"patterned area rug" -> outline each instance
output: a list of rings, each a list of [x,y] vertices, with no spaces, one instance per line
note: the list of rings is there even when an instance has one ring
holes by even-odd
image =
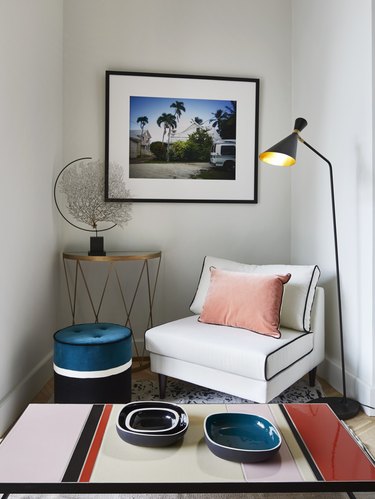
[[[175,379],[168,379],[166,393],[165,401],[183,404],[196,403],[220,403],[225,404],[246,403],[253,402],[241,398],[195,385],[187,382]],[[317,381],[314,387],[310,387],[307,382],[301,379],[278,396],[273,399],[270,403],[279,403],[306,402],[324,395],[321,385]],[[132,401],[141,400],[159,400],[159,387],[156,381],[146,379],[142,379],[133,383],[132,396]]]

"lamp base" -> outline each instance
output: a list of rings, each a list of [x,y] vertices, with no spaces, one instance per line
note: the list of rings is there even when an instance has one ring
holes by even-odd
[[[341,397],[319,397],[308,402],[311,403],[325,403],[329,405],[332,410],[336,415],[340,419],[349,419],[357,415],[360,409],[360,404],[356,401],[352,399]]]
[[[90,250],[87,255],[94,256],[104,256],[107,254],[104,250],[104,237],[100,236],[100,237],[96,236],[94,237],[90,237]]]

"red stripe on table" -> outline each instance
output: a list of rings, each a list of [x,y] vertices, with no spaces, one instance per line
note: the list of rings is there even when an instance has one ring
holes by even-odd
[[[79,482],[89,482],[96,461],[102,442],[103,438],[108,422],[111,411],[113,406],[109,404],[110,405],[105,405],[102,415],[97,427],[92,443],[79,479]]]
[[[329,407],[325,404],[285,404],[284,406],[318,468],[326,481],[375,481],[375,467],[366,456]]]

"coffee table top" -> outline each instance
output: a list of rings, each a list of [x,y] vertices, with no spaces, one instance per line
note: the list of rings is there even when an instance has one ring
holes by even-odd
[[[190,425],[182,441],[169,447],[157,448],[140,447],[126,443],[116,433],[116,420],[123,405],[51,404],[31,404],[26,410],[0,446],[0,492],[78,492],[83,491],[115,493],[206,492],[302,491],[375,490],[375,466],[326,404],[232,404],[228,405],[206,404],[188,404],[183,406],[189,416]],[[240,412],[260,415],[270,420],[278,428],[283,440],[279,453],[265,463],[244,464],[223,460],[211,453],[204,441],[203,422],[206,416],[216,412]]]

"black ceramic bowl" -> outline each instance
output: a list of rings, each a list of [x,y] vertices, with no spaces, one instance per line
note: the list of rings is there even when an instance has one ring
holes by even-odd
[[[171,445],[183,437],[188,427],[189,422],[187,413],[178,405],[166,402],[152,401],[140,401],[126,404],[120,412],[118,418],[116,426],[118,435],[125,441],[135,445],[153,447],[159,447]]]
[[[279,432],[270,421],[260,416],[242,413],[216,413],[210,415],[205,419],[204,428],[205,440],[210,450],[217,456],[224,459],[237,462],[248,463],[260,462],[271,458],[279,450],[282,441]]]

